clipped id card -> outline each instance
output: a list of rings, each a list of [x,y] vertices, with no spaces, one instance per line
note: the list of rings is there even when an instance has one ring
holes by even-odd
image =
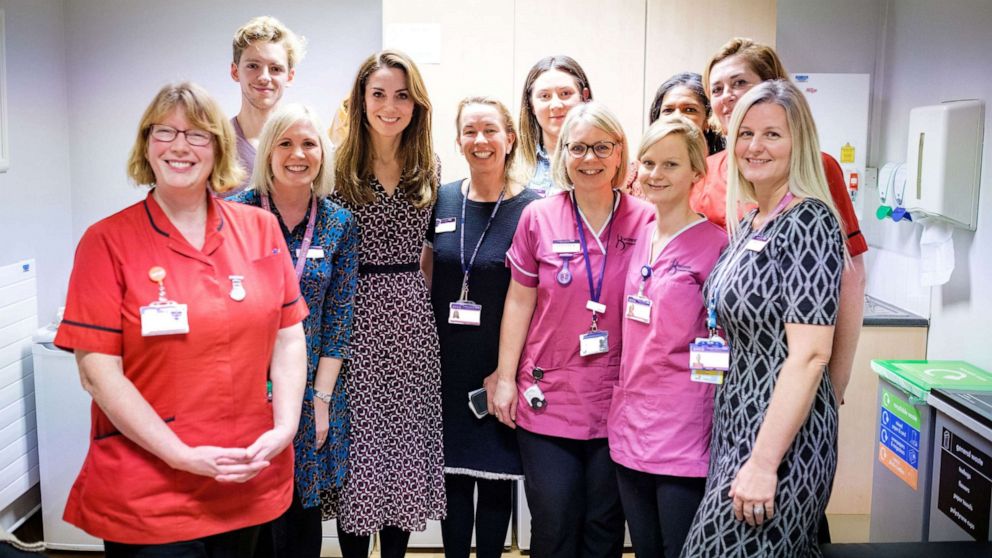
[[[697,338],[694,342],[690,344],[690,359],[689,368],[693,370],[708,370],[725,371],[729,370],[730,360],[730,348],[721,338]]]
[[[318,246],[319,247],[310,247],[307,251],[306,255],[307,259],[321,259],[325,257],[325,254],[323,248]],[[295,252],[298,259],[301,253],[300,249],[296,249]]]
[[[449,307],[449,316],[448,323],[453,324],[475,326],[479,326],[481,322],[481,314],[482,306],[471,301],[463,301],[450,302]]]
[[[456,218],[452,217],[453,218],[440,218],[436,219],[435,230],[435,234],[450,232],[454,232],[456,229]]]
[[[750,239],[749,239],[745,246],[745,250],[756,252],[762,252],[769,240],[762,235],[757,235]]]
[[[153,336],[189,333],[187,305],[170,302],[140,307],[142,336]]]
[[[585,333],[579,336],[580,344],[580,356],[588,356],[607,353],[609,349],[608,342],[608,332],[604,330],[598,330]]]
[[[629,319],[646,324],[650,324],[650,318],[652,305],[652,301],[646,297],[637,295],[628,295],[626,301],[625,317]]]

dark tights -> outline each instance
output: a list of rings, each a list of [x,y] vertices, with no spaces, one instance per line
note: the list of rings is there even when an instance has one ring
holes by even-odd
[[[404,558],[411,532],[392,526],[385,526],[379,532],[379,548],[381,558]],[[344,532],[338,522],[337,529],[338,536],[343,558],[369,558],[369,547],[371,539],[371,535],[357,535]]]
[[[476,558],[499,558],[503,550],[512,510],[513,480],[481,479],[464,475],[445,474],[445,481],[447,504],[447,518],[442,521],[442,533],[445,558],[469,558],[471,550],[471,539],[474,525],[476,536]],[[478,486],[477,504],[472,499]]]

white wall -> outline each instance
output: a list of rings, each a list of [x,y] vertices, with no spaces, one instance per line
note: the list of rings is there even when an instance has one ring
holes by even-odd
[[[0,0],[0,9],[5,9],[6,29],[6,87],[9,119],[10,169],[0,175],[0,266],[33,257],[38,262],[39,320],[45,323],[54,317],[56,308],[64,297],[66,280],[71,264],[73,245],[71,231],[69,145],[65,68],[64,10],[62,0]]]
[[[72,237],[75,242],[90,224],[143,197],[144,189],[136,189],[126,181],[125,164],[141,114],[158,89],[167,82],[189,79],[210,90],[231,117],[240,110],[239,86],[229,77],[233,31],[253,16],[269,14],[308,39],[308,54],[297,67],[295,81],[284,96],[285,101],[306,103],[314,107],[328,126],[335,109],[349,89],[360,61],[381,47],[381,3],[358,0],[312,0],[278,3],[256,0],[226,1],[174,0],[93,0],[65,2],[66,56],[72,179]]]

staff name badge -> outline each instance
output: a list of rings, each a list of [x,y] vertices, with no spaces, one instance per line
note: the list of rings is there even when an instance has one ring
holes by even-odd
[[[310,247],[307,251],[306,257],[309,259],[323,259],[325,256],[323,248],[318,246],[319,247]],[[296,257],[299,258],[300,256],[300,249],[296,249]]]
[[[436,219],[435,230],[435,234],[445,233],[450,232],[455,232],[457,219],[453,217],[451,218],[440,218]]]
[[[599,314],[605,314],[606,310],[606,305],[592,300],[588,300],[586,304],[586,309]]]
[[[579,239],[571,240],[564,239],[566,240],[553,240],[552,245],[552,249],[555,254],[573,254],[581,251],[581,245]]]
[[[759,234],[750,239],[749,239],[744,249],[755,252],[760,252],[764,249],[768,242],[768,239],[764,236]]]
[[[153,303],[147,306],[140,307],[142,337],[189,333],[188,312],[186,304],[180,304],[173,302]]]
[[[479,326],[481,322],[481,314],[482,306],[471,301],[463,301],[450,302],[449,307],[449,314],[448,323],[452,324],[474,326]]]
[[[608,342],[608,332],[604,330],[598,330],[585,333],[579,336],[580,346],[580,356],[585,357],[600,354],[607,353],[609,349]]]
[[[649,324],[652,305],[652,301],[644,296],[636,295],[628,295],[627,300],[625,314],[626,318],[642,323]]]
[[[722,384],[724,373],[729,370],[730,360],[730,347],[720,338],[697,338],[694,342],[690,344],[689,367],[692,372],[691,379],[698,382],[717,384]]]

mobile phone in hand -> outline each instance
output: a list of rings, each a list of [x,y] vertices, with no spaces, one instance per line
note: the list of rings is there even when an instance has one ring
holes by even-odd
[[[468,393],[468,400],[469,408],[476,417],[480,419],[488,415],[487,401],[487,397],[485,388],[479,388]]]

